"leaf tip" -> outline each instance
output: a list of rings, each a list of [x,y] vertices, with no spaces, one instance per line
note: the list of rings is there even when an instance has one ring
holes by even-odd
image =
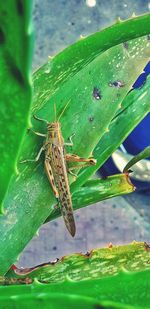
[[[116,24],[121,23],[123,20],[118,16],[116,19]]]
[[[50,60],[51,60],[55,57],[50,55],[49,55],[48,58]]]
[[[80,37],[80,41],[81,40],[86,38],[86,36],[83,36],[81,33]]]
[[[137,17],[134,11],[131,16],[131,18],[133,18]]]

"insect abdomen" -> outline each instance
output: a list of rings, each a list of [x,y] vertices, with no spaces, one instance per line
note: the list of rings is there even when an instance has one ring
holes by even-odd
[[[55,164],[56,166],[54,167],[57,187],[59,194],[59,199],[61,207],[61,211],[67,228],[71,235],[74,236],[75,234],[76,229],[75,226],[75,222],[73,213],[71,196],[68,179],[66,164],[64,156],[63,147],[61,148],[55,146],[54,148]]]

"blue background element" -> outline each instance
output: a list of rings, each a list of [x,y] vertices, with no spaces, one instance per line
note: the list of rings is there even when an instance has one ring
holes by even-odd
[[[127,152],[132,155],[135,155],[142,151],[144,148],[150,145],[150,133],[149,135],[150,129],[150,112],[131,133],[124,142],[123,145]],[[120,172],[115,165],[113,160],[111,156],[105,163],[101,169],[100,170],[101,174],[104,176],[112,175],[117,173]],[[147,76],[150,74],[150,62],[148,62],[148,63],[141,74],[136,81],[133,86],[133,89],[138,89],[142,87],[146,81]],[[150,182],[139,181],[135,181],[133,178],[132,181],[135,185],[138,190],[149,190],[150,188]],[[132,178],[132,174],[130,177]]]
[[[150,145],[150,133],[149,135],[150,129],[150,112],[143,120],[133,131],[128,137],[123,144],[126,150],[131,154],[135,155],[141,151],[146,147]],[[145,68],[143,72],[136,81],[133,86],[134,90],[135,89],[141,88],[146,81],[147,76],[150,74],[150,61]]]

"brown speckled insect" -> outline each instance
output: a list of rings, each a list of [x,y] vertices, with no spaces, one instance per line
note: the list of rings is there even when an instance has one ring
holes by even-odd
[[[70,174],[72,169],[84,167],[90,165],[96,165],[96,159],[92,158],[85,159],[73,154],[66,154],[65,150],[65,146],[74,146],[70,137],[70,143],[65,143],[61,131],[61,125],[59,121],[49,122],[34,115],[34,118],[39,121],[45,122],[47,125],[47,134],[43,134],[33,131],[37,135],[42,136],[46,138],[44,143],[37,156],[34,160],[25,160],[21,162],[21,163],[38,161],[43,151],[45,152],[45,158],[44,163],[47,176],[50,183],[55,196],[59,201],[61,208],[61,212],[66,226],[71,235],[74,236],[76,231],[75,222],[73,213],[72,202],[69,184],[68,177],[68,171]],[[76,166],[72,166],[69,170],[67,167],[66,161],[75,162],[85,162],[84,164]]]

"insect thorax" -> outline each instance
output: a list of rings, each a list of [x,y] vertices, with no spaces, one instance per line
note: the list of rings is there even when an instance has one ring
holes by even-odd
[[[50,142],[55,143],[55,141],[61,145],[63,142],[63,138],[61,132],[61,126],[59,122],[51,122],[53,123],[49,123],[48,126],[48,132],[47,137],[49,141]]]

